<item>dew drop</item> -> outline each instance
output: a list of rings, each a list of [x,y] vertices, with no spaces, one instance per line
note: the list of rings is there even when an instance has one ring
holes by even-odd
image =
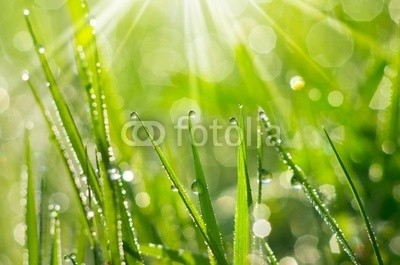
[[[305,82],[301,76],[293,76],[290,81],[290,86],[294,91],[298,91],[302,89],[303,87],[304,89],[305,83]]]
[[[267,184],[271,183],[272,179],[272,173],[264,168],[260,170],[261,179],[261,183],[263,184]]]
[[[117,180],[121,178],[121,174],[118,168],[114,167],[112,167],[108,169],[107,172],[111,180]]]
[[[188,112],[190,113],[188,114],[190,118],[195,118],[196,116],[196,115],[195,111],[192,110]]]
[[[193,181],[191,185],[191,189],[193,193],[193,194],[198,195],[199,193],[199,189],[197,181],[195,181],[197,180]]]
[[[44,54],[45,52],[45,48],[43,46],[39,46],[38,48],[38,52],[41,54]]]
[[[259,118],[263,120],[266,120],[267,118],[266,114],[263,110],[259,110]]]
[[[235,117],[231,117],[229,121],[231,125],[237,125],[237,121]]]
[[[137,112],[131,112],[130,114],[130,118],[133,120],[137,120],[138,119],[138,115]]]
[[[238,105],[239,109],[243,109],[243,105],[241,104]]]
[[[23,71],[21,75],[21,79],[24,81],[28,81],[30,79],[29,72],[25,70],[26,71]]]
[[[292,175],[291,181],[291,185],[293,189],[297,189],[297,190],[301,189],[301,184],[298,178],[297,176],[296,178],[295,174],[293,177]]]
[[[87,218],[90,219],[94,217],[94,211],[91,210],[87,212]]]
[[[30,14],[30,10],[28,9],[24,9],[23,13],[26,17],[27,16]]]
[[[170,187],[173,192],[177,192],[178,190],[178,189],[175,185],[171,185],[171,187]]]

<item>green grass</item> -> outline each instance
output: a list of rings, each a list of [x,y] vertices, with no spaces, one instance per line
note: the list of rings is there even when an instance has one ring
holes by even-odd
[[[278,91],[276,81],[267,83],[259,77],[253,63],[257,56],[249,47],[239,44],[230,51],[235,58],[234,73],[228,80],[229,85],[212,83],[192,75],[176,74],[166,81],[155,80],[152,89],[167,103],[171,97],[186,98],[187,94],[179,90],[189,87],[192,94],[207,91],[207,97],[198,100],[207,110],[191,111],[184,117],[187,122],[187,131],[183,131],[183,146],[178,146],[167,122],[163,122],[167,132],[167,139],[161,145],[145,121],[165,118],[164,111],[142,103],[137,112],[121,111],[123,103],[136,109],[135,104],[146,98],[141,94],[118,98],[112,84],[127,86],[127,83],[112,80],[98,36],[94,33],[88,2],[68,1],[68,10],[71,20],[68,27],[73,30],[69,42],[74,61],[76,72],[71,83],[77,87],[78,99],[71,103],[52,62],[53,50],[45,49],[46,37],[41,36],[41,26],[32,19],[33,11],[24,13],[26,26],[32,38],[41,73],[33,70],[31,76],[22,76],[44,120],[45,128],[34,128],[44,134],[46,129],[52,145],[51,156],[58,151],[55,168],[41,176],[36,167],[35,152],[45,152],[32,148],[30,132],[26,132],[23,150],[26,175],[25,235],[24,246],[29,264],[248,264],[262,262],[275,265],[286,258],[296,257],[299,264],[375,264],[387,264],[396,264],[395,244],[397,212],[392,214],[387,208],[398,206],[390,195],[386,202],[373,202],[364,194],[359,194],[344,164],[351,163],[358,173],[368,174],[372,161],[382,166],[383,175],[387,178],[398,171],[398,156],[387,153],[374,156],[382,142],[389,141],[397,147],[399,89],[393,88],[391,107],[381,109],[376,122],[339,120],[332,109],[335,104],[311,102],[305,91]],[[257,16],[264,17],[284,45],[277,48],[287,56],[287,64],[294,66],[304,64],[306,69],[302,73],[314,87],[325,85],[334,90],[341,90],[335,71],[322,67],[307,54],[306,45],[284,31],[287,25],[278,23],[259,5],[253,3]],[[239,143],[236,147],[197,146],[195,126],[208,123],[216,108],[221,108],[226,124],[235,128],[229,137],[237,137]],[[328,132],[324,130],[328,141],[313,145],[296,146],[298,136],[307,144],[321,136],[310,129],[326,124],[345,127],[346,135],[350,132],[368,135],[355,145],[345,144],[346,157],[340,156]],[[144,136],[150,140],[151,147],[127,146],[121,139],[121,127],[127,121],[140,128]],[[387,71],[387,57],[362,66],[374,74],[366,82],[375,89]],[[326,149],[331,146],[352,194],[343,189],[333,176],[338,169],[324,165],[330,158]],[[313,248],[319,258],[313,262],[304,261],[299,249],[302,241],[311,238],[317,242]],[[360,226],[358,217],[354,217],[350,204],[352,198],[356,202],[371,242],[372,250],[364,244],[367,240],[362,232],[351,228]],[[329,203],[319,186],[326,184],[337,192],[334,205]],[[262,220],[273,229],[260,236],[252,225]],[[363,47],[373,44],[353,27],[354,40]],[[67,191],[70,207],[64,212],[58,190]],[[385,180],[385,192],[392,194],[393,186],[399,183],[395,180]],[[163,81],[174,89],[174,95],[165,94],[159,86]],[[382,247],[378,244],[370,219],[384,227],[376,232]],[[255,135],[247,122],[248,115],[257,120]],[[366,193],[375,192],[374,183],[364,179]],[[374,144],[362,145],[369,134],[377,134]],[[340,253],[331,252],[333,235],[340,246]],[[283,102],[290,100],[297,109],[289,111]],[[390,57],[395,68],[399,62],[381,51],[377,56]],[[231,93],[233,87],[239,87],[244,95]],[[335,98],[328,91],[324,97],[335,103]],[[217,162],[209,157],[224,151]],[[280,135],[274,134],[274,123],[279,124]],[[270,121],[263,108],[256,109],[263,105],[275,122]],[[285,178],[285,168],[292,174],[289,182]],[[255,216],[256,209],[264,209],[263,216]],[[321,118],[315,113],[322,109],[327,115]],[[368,108],[360,103],[359,111],[369,112]],[[137,69],[124,69],[134,77]],[[291,1],[289,12],[299,7]],[[124,179],[129,172],[135,175],[132,180]],[[193,107],[182,103],[186,113]],[[352,110],[346,109],[342,116],[350,115]],[[249,139],[256,135],[256,147]],[[396,85],[399,77],[393,76],[392,80]],[[296,54],[297,61],[292,61],[292,53]],[[349,106],[348,97],[341,100]],[[147,48],[135,46],[131,50]],[[38,163],[46,168],[43,160]],[[316,12],[317,17],[325,13]],[[287,181],[292,188],[285,187]],[[368,99],[373,95],[363,95]]]

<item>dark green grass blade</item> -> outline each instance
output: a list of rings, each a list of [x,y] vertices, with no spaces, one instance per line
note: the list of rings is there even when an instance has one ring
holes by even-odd
[[[133,113],[132,117],[139,120],[150,140],[163,165],[170,180],[175,187],[185,206],[197,227],[204,239],[207,245],[211,250],[215,258],[219,264],[228,264],[225,258],[224,253],[221,253],[217,242],[214,242],[213,239],[208,236],[207,229],[203,219],[188,195],[183,185],[173,170],[160,147],[154,139],[147,127],[144,124],[137,113]]]
[[[195,137],[193,129],[192,119],[191,117],[193,112],[190,112],[188,116],[189,131],[195,170],[196,180],[192,185],[196,185],[197,193],[199,200],[201,212],[204,221],[207,225],[207,232],[209,237],[219,249],[221,253],[225,253],[223,245],[220,231],[216,220],[210,196],[204,174],[197,147],[195,143]]]
[[[247,257],[250,252],[250,217],[249,212],[252,202],[248,171],[247,172],[246,149],[246,139],[244,134],[245,128],[242,110],[241,111],[241,121],[238,125],[240,146],[239,144],[237,155],[237,170],[238,178],[236,200],[235,220],[234,231],[234,265],[247,264]]]
[[[303,191],[310,202],[319,215],[322,219],[328,226],[332,232],[336,237],[340,245],[347,254],[353,264],[359,264],[355,255],[355,254],[351,249],[342,231],[338,225],[336,221],[330,213],[328,209],[324,204],[315,189],[312,187],[304,173],[299,166],[296,165],[293,161],[290,154],[282,147],[280,139],[273,139],[270,137],[276,137],[276,135],[270,135],[271,131],[272,125],[269,120],[264,111],[260,107],[259,115],[262,120],[267,135],[277,151],[279,153],[282,160],[288,167],[293,173],[292,181],[300,184]]]
[[[383,265],[383,260],[380,253],[376,237],[373,231],[372,225],[371,224],[367,215],[361,199],[353,182],[343,162],[332,141],[327,131],[324,129],[325,134],[334,152],[335,156],[337,159],[345,175],[350,188],[357,203],[360,212],[365,224],[367,232],[373,248],[378,264]]]
[[[28,252],[28,261],[30,265],[35,265],[39,264],[39,259],[40,245],[38,230],[37,210],[36,205],[36,198],[35,179],[33,174],[32,165],[31,151],[30,138],[30,134],[29,130],[26,130],[25,137],[26,172],[27,174],[27,187],[26,220],[26,237],[27,241],[26,245]]]
[[[26,12],[25,15],[26,23],[33,40],[34,46],[40,60],[43,71],[49,84],[49,88],[55,103],[61,119],[61,124],[65,129],[67,133],[66,137],[70,140],[71,147],[75,152],[81,166],[83,166],[86,157],[85,150],[82,140],[76,125],[69,108],[66,103],[61,93],[50,67],[44,52],[39,44],[36,36],[33,30],[32,25],[29,19],[29,12]],[[92,167],[89,167],[89,171],[85,173],[90,180],[93,184],[92,188],[96,197],[97,201],[101,204],[100,190],[99,185]]]

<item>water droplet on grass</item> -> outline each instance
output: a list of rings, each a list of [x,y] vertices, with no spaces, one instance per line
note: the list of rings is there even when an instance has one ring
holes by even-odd
[[[293,189],[297,189],[297,190],[301,189],[301,184],[298,178],[299,177],[297,177],[294,175],[293,175],[290,182],[291,182],[291,185]]]
[[[29,72],[25,70],[26,71],[23,71],[21,75],[21,79],[24,81],[28,81],[30,78]]]
[[[27,16],[30,14],[30,10],[28,9],[24,9],[23,13],[26,17]]]
[[[199,194],[199,189],[197,181],[193,181],[191,185],[191,189],[194,194],[197,195]]]
[[[237,125],[237,121],[235,117],[231,117],[229,121],[231,125]]]
[[[121,174],[119,169],[118,168],[114,166],[115,167],[112,167],[107,170],[107,174],[108,174],[111,180],[117,180],[121,178]]]
[[[267,184],[271,183],[272,179],[272,173],[264,168],[260,170],[261,179],[261,183],[263,184]]]
[[[130,114],[130,118],[133,120],[137,120],[138,119],[138,115],[137,112],[131,112]]]
[[[188,114],[190,118],[195,118],[196,116],[196,115],[195,111],[191,110],[191,112],[190,110]]]
[[[41,54],[44,54],[45,52],[45,48],[43,46],[39,46],[38,48],[38,52]]]
[[[295,76],[291,78],[290,82],[290,86],[294,91],[298,91],[302,89],[303,87],[304,89],[305,83],[305,82],[301,76]]]
[[[171,185],[171,189],[173,192],[177,192],[178,190],[178,189],[175,185]]]

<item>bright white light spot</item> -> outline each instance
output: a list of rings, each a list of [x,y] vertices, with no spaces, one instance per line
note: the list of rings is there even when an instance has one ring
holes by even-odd
[[[30,73],[26,70],[24,70],[21,75],[22,80],[24,81],[28,81],[30,77],[29,74]]]
[[[263,238],[269,235],[271,231],[271,227],[269,222],[267,220],[263,219],[259,219],[254,222],[252,229],[254,234],[258,237]]]
[[[10,97],[6,89],[4,89],[0,87],[0,113],[4,112],[5,111],[9,108],[10,102]]]
[[[128,171],[124,171],[122,175],[123,180],[127,182],[131,182],[134,178],[134,173],[130,170],[126,170]]]
[[[351,19],[358,21],[370,21],[372,20],[382,12],[384,4],[384,0],[358,0],[356,1],[342,0],[342,4],[343,10]]]
[[[148,194],[149,193],[143,192],[139,192],[135,197],[135,201],[137,205],[141,208],[146,208],[150,203],[150,198]]]
[[[274,49],[276,45],[276,36],[272,28],[267,26],[262,25],[254,28],[252,30],[249,37],[249,44],[252,49],[257,52],[263,54],[268,53]]]
[[[294,91],[298,91],[302,89],[303,87],[304,89],[305,83],[305,82],[301,76],[295,76],[291,78],[290,82],[290,86]]]
[[[30,13],[31,12],[27,9],[24,9],[23,14],[26,16],[28,16]]]
[[[94,27],[98,24],[97,23],[96,19],[90,19],[89,24],[93,27]]]
[[[344,98],[342,92],[341,92],[337,90],[330,92],[328,96],[328,101],[331,106],[335,107],[339,107],[343,102]]]
[[[45,50],[45,48],[43,47],[39,47],[38,51],[40,52],[38,53],[44,54]]]

